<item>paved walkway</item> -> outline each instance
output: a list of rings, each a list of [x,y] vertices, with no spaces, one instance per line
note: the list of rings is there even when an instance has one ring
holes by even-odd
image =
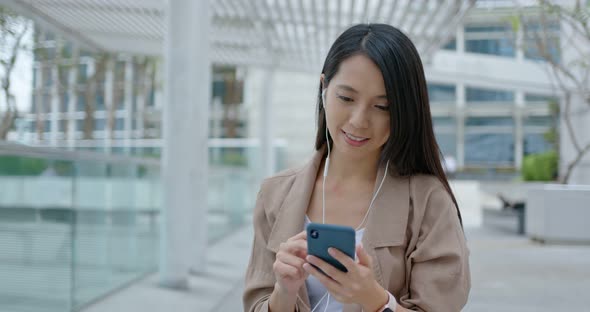
[[[590,246],[550,246],[534,243],[523,237],[487,228],[467,228],[466,232],[471,252],[472,288],[470,299],[464,311],[477,312],[500,311],[506,312],[551,311],[590,311]],[[156,286],[157,276],[151,276],[107,298],[88,308],[84,312],[148,311],[152,312],[185,311],[241,311],[242,276],[250,254],[251,227],[240,230],[211,248],[209,252],[209,272],[204,275],[191,277],[191,291],[182,292],[164,289]]]
[[[244,227],[231,235],[219,241],[208,249],[207,270],[206,274],[192,275],[189,281],[190,289],[185,291],[171,290],[157,286],[158,276],[154,274],[86,308],[82,312],[172,312],[242,311],[241,298],[244,271],[247,266],[250,254],[250,247],[253,233],[251,227]],[[228,309],[220,310],[220,305],[225,305]]]
[[[523,237],[505,233],[487,228],[467,229],[471,253],[472,289],[469,302],[464,311],[484,312],[491,311],[515,312],[542,311],[590,311],[590,246],[568,246],[542,245],[531,241]]]

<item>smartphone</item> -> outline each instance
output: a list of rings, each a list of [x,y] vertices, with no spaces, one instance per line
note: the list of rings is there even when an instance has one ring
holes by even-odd
[[[355,230],[351,227],[338,225],[314,223],[309,223],[306,228],[307,236],[308,254],[313,255],[325,261],[340,270],[347,273],[347,269],[336,259],[329,255],[328,248],[332,247],[339,250],[353,259],[355,258]]]

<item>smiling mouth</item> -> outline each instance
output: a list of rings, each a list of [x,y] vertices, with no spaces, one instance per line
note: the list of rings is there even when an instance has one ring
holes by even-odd
[[[362,142],[370,139],[368,138],[358,137],[348,133],[343,130],[342,131],[347,137],[353,141],[358,142]]]

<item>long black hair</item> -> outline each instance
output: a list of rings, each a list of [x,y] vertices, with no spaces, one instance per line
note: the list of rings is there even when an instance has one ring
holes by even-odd
[[[441,153],[434,134],[424,69],[419,55],[414,45],[408,37],[395,27],[384,24],[358,24],[344,31],[335,41],[329,51],[323,66],[324,83],[320,82],[318,93],[317,118],[316,150],[320,150],[326,142],[326,122],[321,93],[338,71],[341,63],[348,58],[355,55],[365,55],[379,67],[384,80],[390,115],[390,136],[383,149],[380,160],[381,164],[388,160],[392,166],[391,174],[406,176],[421,174],[433,175],[437,177],[451,197],[456,207],[459,220],[462,226],[462,219],[456,199],[450,187],[441,163]],[[329,144],[332,144],[332,137],[328,135]]]

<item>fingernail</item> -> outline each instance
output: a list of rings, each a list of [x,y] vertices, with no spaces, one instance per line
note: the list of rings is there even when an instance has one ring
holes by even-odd
[[[330,247],[328,250],[328,253],[333,256],[334,254],[334,248]]]

